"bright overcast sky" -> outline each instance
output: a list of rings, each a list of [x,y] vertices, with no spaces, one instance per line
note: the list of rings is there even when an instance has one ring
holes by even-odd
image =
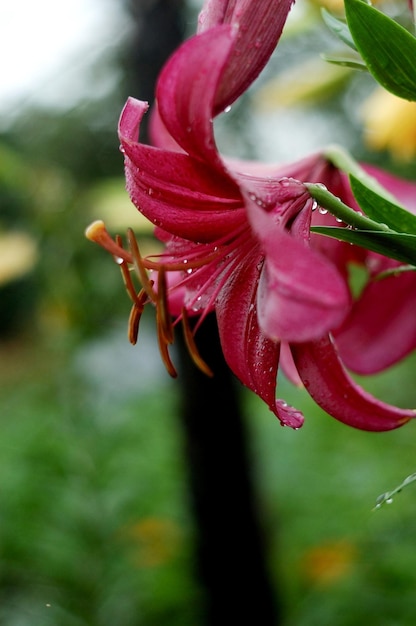
[[[121,11],[121,0],[15,0],[1,0],[0,6],[0,108],[3,112],[13,104],[36,101],[62,102],[65,98],[73,99],[73,93],[82,90],[86,68],[120,37],[128,32],[127,18]]]

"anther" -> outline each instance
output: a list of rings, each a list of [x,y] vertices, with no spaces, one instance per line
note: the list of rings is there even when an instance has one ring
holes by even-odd
[[[133,262],[132,256],[112,239],[105,226],[103,221],[98,220],[89,225],[85,231],[85,236],[90,240],[100,245],[105,249],[116,257],[120,258],[129,263]]]

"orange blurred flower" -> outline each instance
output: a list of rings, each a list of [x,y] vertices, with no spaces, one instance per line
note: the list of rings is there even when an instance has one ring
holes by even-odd
[[[124,529],[123,536],[128,539],[133,548],[133,558],[136,564],[140,567],[154,567],[165,564],[171,560],[177,552],[180,541],[180,535],[179,528],[172,520],[153,517],[148,517],[140,520]]]
[[[325,544],[311,548],[304,556],[302,564],[302,569],[306,579],[310,582],[325,586],[332,584],[347,575],[352,571],[356,558],[356,549],[353,544],[344,540]]]

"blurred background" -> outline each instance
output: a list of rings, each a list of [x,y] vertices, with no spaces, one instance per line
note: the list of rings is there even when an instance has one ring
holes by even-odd
[[[204,410],[208,389],[188,365],[173,383],[160,363],[151,319],[143,316],[138,347],[128,345],[126,329],[129,304],[116,266],[106,254],[84,238],[84,228],[94,219],[102,218],[114,234],[132,225],[145,241],[152,239],[124,191],[123,164],[116,133],[118,117],[128,95],[151,101],[155,77],[170,52],[194,31],[200,0],[42,0],[38,3],[5,1],[0,8],[1,80],[0,133],[0,624],[7,626],[195,626],[238,622],[240,613],[263,625],[405,626],[416,622],[416,492],[410,486],[391,504],[374,511],[376,498],[416,471],[414,423],[394,432],[378,435],[354,431],[323,414],[305,394],[281,379],[279,395],[305,412],[305,426],[297,432],[282,428],[258,399],[223,375],[230,387],[214,388],[209,411]],[[325,63],[319,54],[341,47],[323,24],[318,3],[304,2],[295,9],[282,40],[267,69],[231,111],[216,121],[218,144],[228,154],[270,161],[291,160],[328,143],[340,143],[360,159],[414,179],[416,147],[415,106],[384,94],[369,76]],[[404,406],[416,406],[415,356],[385,374],[360,382],[382,399]],[[406,25],[407,2],[384,3],[381,8]],[[202,438],[191,423],[210,427]],[[214,560],[206,563],[206,533]],[[216,330],[208,328],[204,341],[211,342]],[[341,14],[343,7],[333,3],[330,9]]]

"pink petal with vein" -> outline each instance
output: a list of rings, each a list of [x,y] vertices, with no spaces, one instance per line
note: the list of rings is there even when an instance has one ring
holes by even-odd
[[[279,354],[279,343],[273,342],[266,338],[260,329],[258,324],[256,308],[256,294],[259,271],[259,259],[253,255],[244,264],[240,264],[229,278],[224,286],[218,299],[216,309],[221,342],[225,358],[229,366],[240,381],[260,397],[280,420],[282,424],[297,428],[301,426],[303,422],[302,414],[281,401],[276,401],[276,382]]]

